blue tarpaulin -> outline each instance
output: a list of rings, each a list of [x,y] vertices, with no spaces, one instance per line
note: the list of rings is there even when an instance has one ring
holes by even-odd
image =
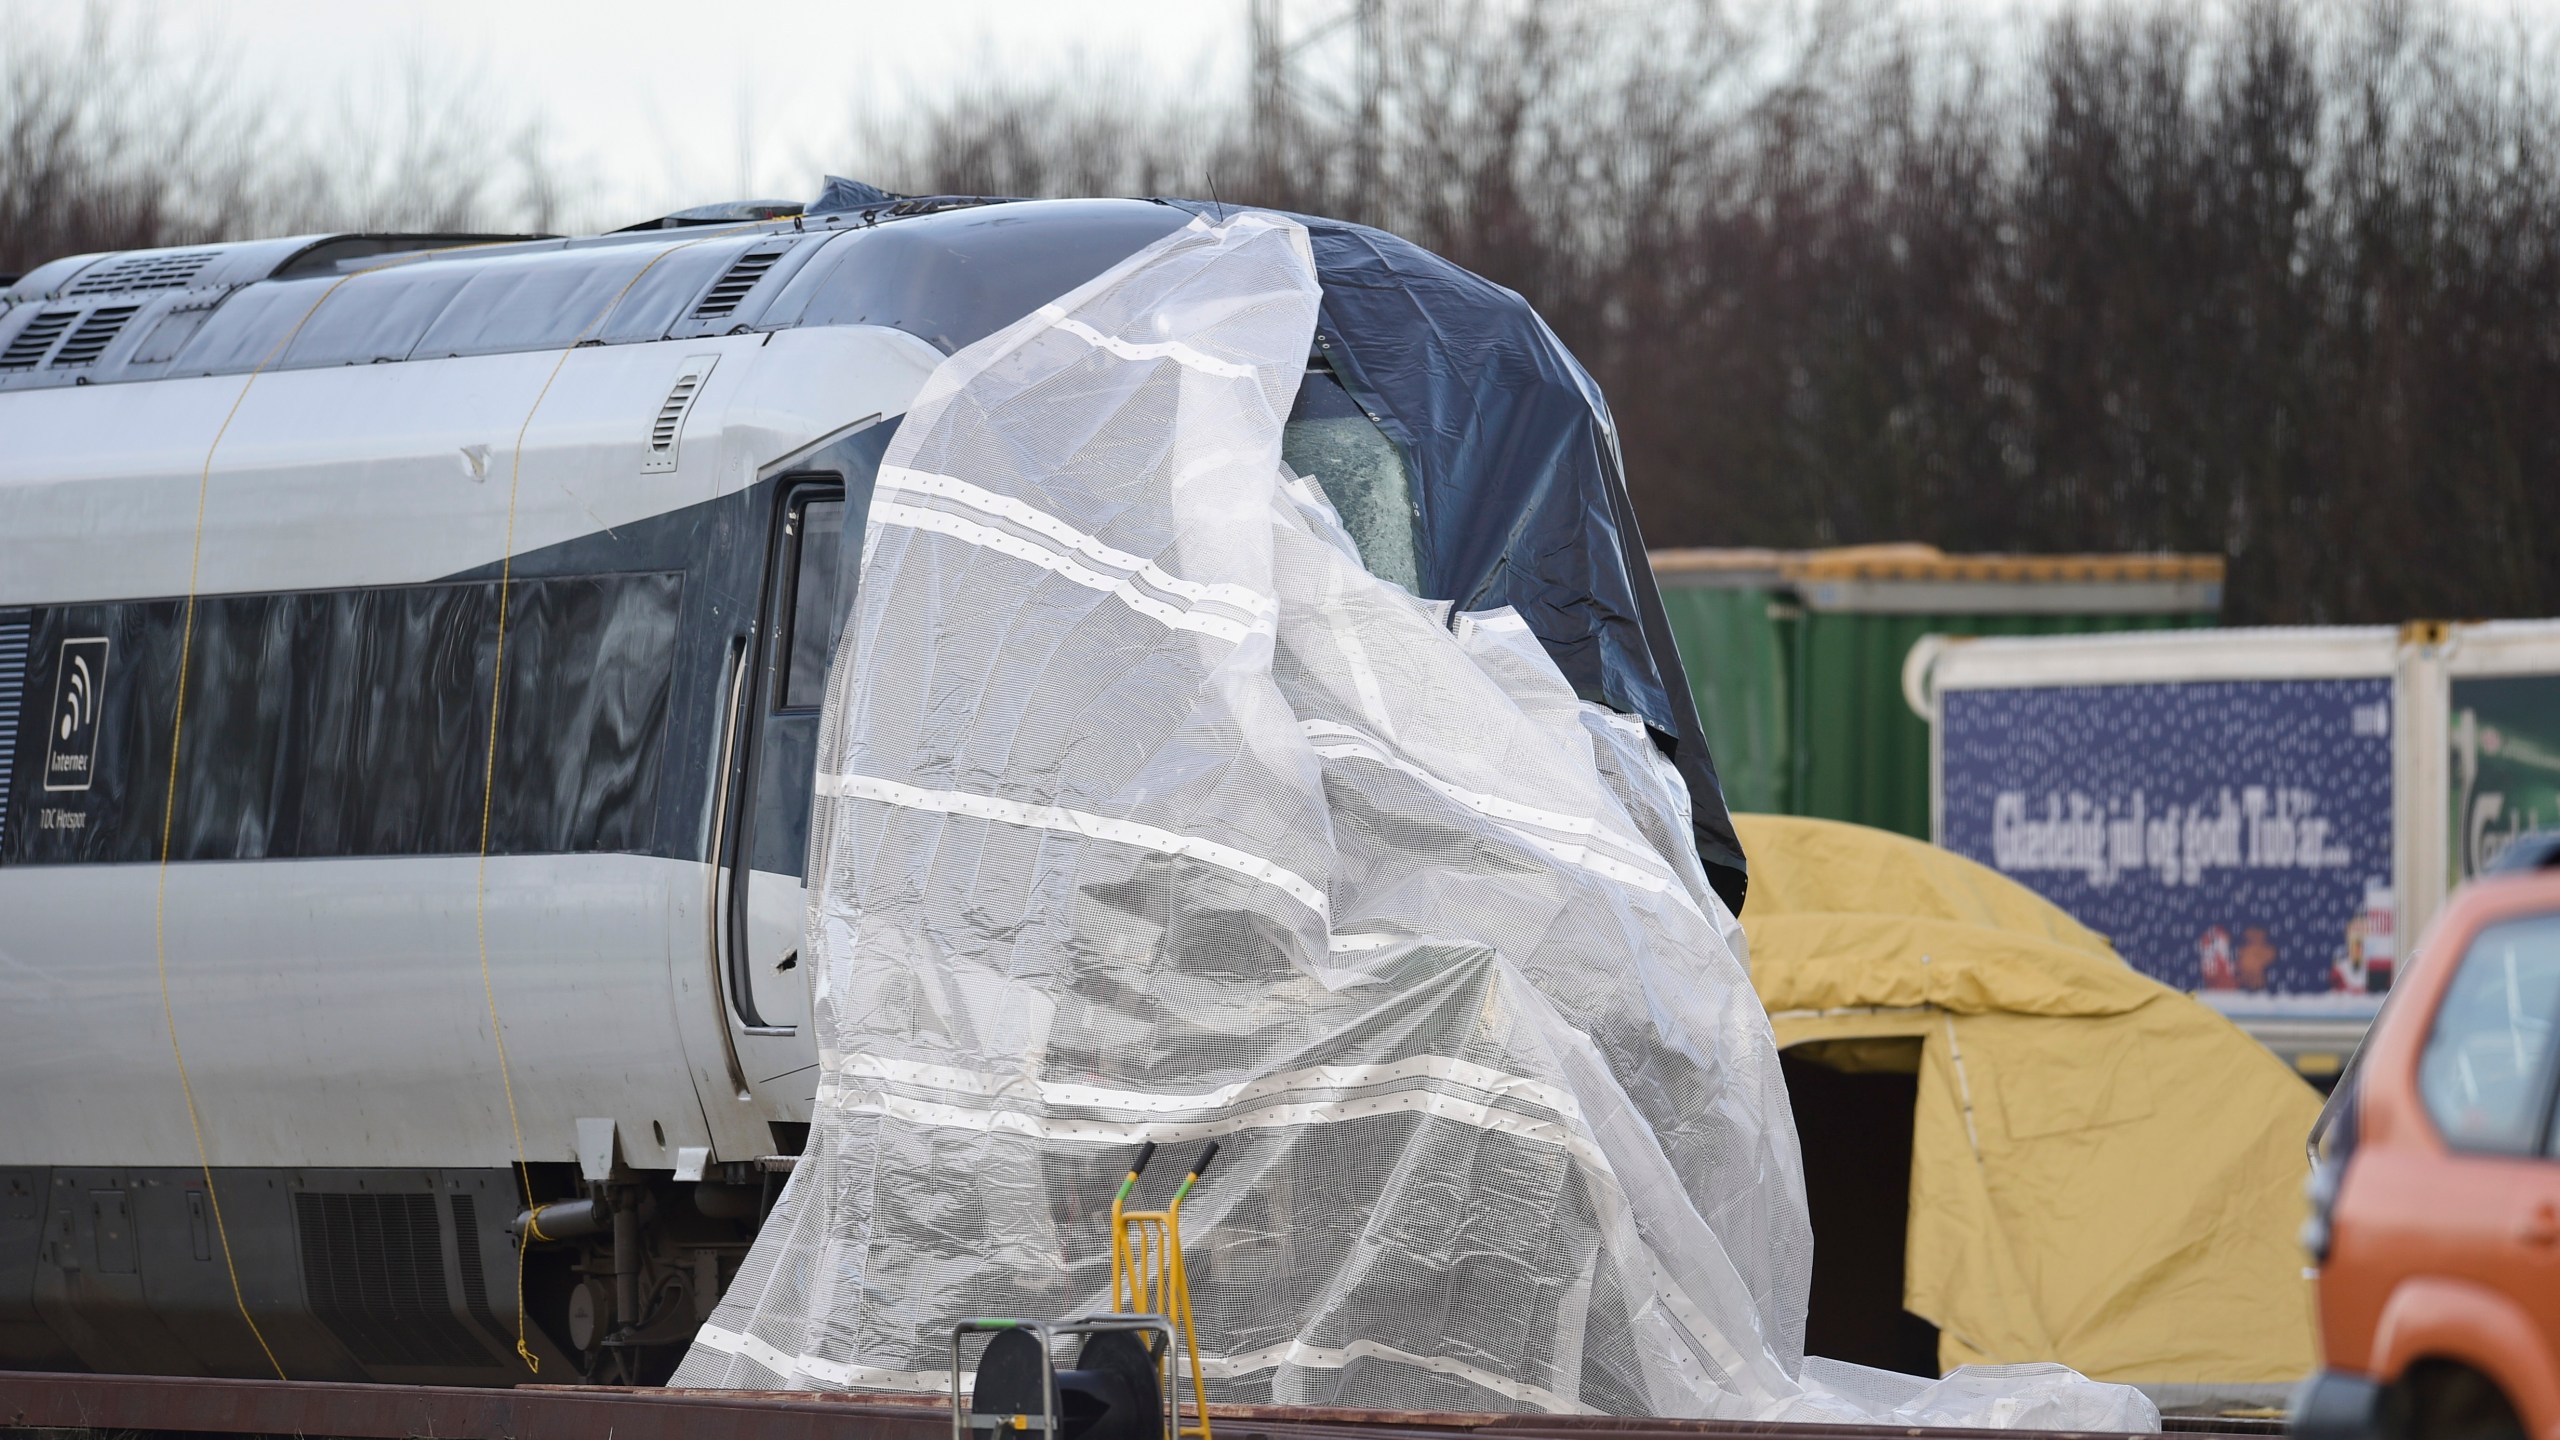
[[[1627,494],[1613,420],[1596,384],[1524,298],[1383,230],[1296,214],[1309,233],[1323,294],[1316,342],[1323,362],[1400,450],[1413,476],[1422,594],[1466,612],[1513,606],[1583,698],[1641,718],[1687,782],[1696,848],[1720,897],[1739,912],[1748,874]],[[1230,215],[1237,207],[1192,200],[1008,203],[977,197],[904,197],[832,176],[810,214],[861,212],[904,245],[849,255],[842,285],[817,285],[811,316],[901,326],[953,351],[1011,322],[1175,227],[1181,215]]]

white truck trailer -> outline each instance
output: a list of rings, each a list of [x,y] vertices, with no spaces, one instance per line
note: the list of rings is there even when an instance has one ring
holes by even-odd
[[[2560,823],[2560,621],[2228,630],[1982,640],[1929,636],[1905,663],[1905,697],[1930,724],[1933,838],[2030,886],[2111,937],[2131,965],[2220,1007],[2319,1083],[2333,1075],[2387,992],[2394,968],[2451,891],[2520,833]]]

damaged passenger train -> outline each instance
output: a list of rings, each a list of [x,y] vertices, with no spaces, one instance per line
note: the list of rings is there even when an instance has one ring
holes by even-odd
[[[0,290],[0,1367],[468,1383],[663,1377],[734,1273],[806,1133],[819,1068],[800,947],[819,700],[858,572],[874,470],[900,417],[942,360],[1188,223],[1190,202],[907,199],[831,184],[835,205],[721,207],[585,238],[322,236],[66,258]],[[1583,696],[1640,718],[1687,779],[1698,850],[1736,909],[1744,870],[1627,501],[1612,428],[1595,386],[1521,299],[1377,230],[1310,219],[1325,305],[1284,454],[1328,491],[1373,572],[1467,611],[1514,605]]]

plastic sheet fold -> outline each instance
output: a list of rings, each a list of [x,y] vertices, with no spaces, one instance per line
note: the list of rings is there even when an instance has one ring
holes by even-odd
[[[944,1389],[950,1323],[969,1315],[1065,1316],[1107,1306],[1109,1196],[1140,1141],[1226,1148],[1184,1209],[1188,1264],[1212,1394],[1222,1399],[1397,1409],[1854,1418],[1909,1409],[1801,1376],[1810,1243],[1796,1143],[1769,1026],[1692,843],[1687,790],[1636,721],[1585,704],[1513,611],[1455,614],[1369,575],[1318,486],[1284,469],[1279,444],[1316,321],[1319,290],[1304,228],[1253,212],[1193,224],[943,365],[908,413],[878,472],[857,602],[832,667],[819,747],[809,932],[823,1068],[809,1147],[749,1259],[674,1380],[693,1386]]]

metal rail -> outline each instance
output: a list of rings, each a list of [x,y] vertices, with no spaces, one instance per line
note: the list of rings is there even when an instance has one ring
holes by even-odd
[[[496,1389],[346,1383],[0,1372],[0,1427],[131,1436],[153,1434],[294,1436],[309,1440],[797,1440],[948,1440],[948,1402],[939,1396],[722,1391],[538,1385]],[[1884,1436],[1927,1440],[2024,1440],[2084,1433],[1584,1416],[1419,1413],[1221,1404],[1212,1413],[1237,1440],[1661,1440],[1703,1436],[1799,1440],[1869,1440]],[[2192,1434],[2268,1434],[2255,1425],[2187,1421],[2172,1426]]]

